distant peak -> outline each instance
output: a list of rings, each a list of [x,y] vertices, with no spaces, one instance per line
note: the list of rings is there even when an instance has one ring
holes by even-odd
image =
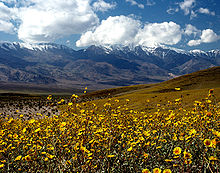
[[[6,50],[10,49],[14,49],[15,50],[21,48],[30,49],[28,50],[33,50],[44,51],[50,49],[72,49],[66,46],[53,43],[44,43],[34,44],[30,43],[16,42],[0,42],[0,48],[2,48]]]
[[[106,50],[106,52],[110,53],[110,52],[115,50],[126,51],[136,51],[136,50],[141,48],[143,51],[151,53],[157,51],[162,50],[160,51],[166,50],[170,50],[174,51],[178,53],[184,54],[188,53],[188,52],[182,49],[174,48],[175,47],[170,47],[162,45],[154,46],[135,45],[134,44],[124,45],[117,44],[111,45],[112,44],[108,44],[104,45],[93,45],[89,47],[96,47]]]
[[[193,53],[197,53],[202,54],[200,53],[205,54],[207,53],[203,51],[198,49],[194,49],[194,50],[189,51]]]

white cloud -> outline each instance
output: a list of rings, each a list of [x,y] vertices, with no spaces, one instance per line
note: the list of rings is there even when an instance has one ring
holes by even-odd
[[[5,3],[0,2],[0,19],[3,20],[10,20],[11,19],[10,15],[11,11],[10,8],[9,8],[5,5],[3,4]]]
[[[89,31],[83,34],[80,39],[76,42],[76,46],[81,47],[91,45],[115,44],[130,44],[133,40],[137,33],[139,29],[141,24],[140,21],[124,16],[117,16],[113,17],[109,16],[106,20],[103,20],[99,26],[93,31]]]
[[[0,20],[0,31],[8,33],[12,33],[11,34],[14,32],[14,27],[12,23],[2,20]]]
[[[174,14],[179,11],[179,8],[169,8],[167,11],[168,14]]]
[[[56,0],[32,0],[36,3],[34,5],[23,8],[20,13],[21,24],[18,30],[18,38],[26,42],[31,42],[33,43],[53,41],[58,38],[66,35],[75,34],[79,34],[85,31],[89,28],[96,25],[98,22],[98,18],[91,8],[88,0],[68,0],[64,1]]]
[[[148,6],[152,6],[156,4],[157,3],[153,0],[147,0],[146,6],[147,5]]]
[[[114,17],[110,17],[107,19],[102,21],[100,25],[93,31],[89,31],[83,34],[80,39],[76,43],[76,47],[80,47],[92,45],[118,44],[127,45],[131,44],[136,45],[154,46],[162,44],[172,45],[176,44],[181,40],[182,32],[179,25],[173,22],[153,23],[144,24],[143,28],[141,22],[132,18],[124,16],[116,16]]]
[[[16,4],[7,6],[1,3],[4,0],[0,0],[0,15],[0,19],[6,22],[10,23],[12,20],[16,25],[18,33],[18,37],[25,42],[37,43],[42,42],[50,42],[55,40],[66,35],[76,34],[80,34],[84,32],[88,29],[95,26],[100,22],[97,16],[94,12],[90,4],[91,0],[67,0],[63,1],[57,0],[18,0]],[[6,12],[2,12],[3,6]],[[2,19],[3,17],[9,19]]]
[[[197,17],[197,13],[192,10],[191,12],[190,19],[191,20],[196,17]]]
[[[144,9],[144,5],[136,2],[135,0],[127,0],[125,1],[131,3],[131,5],[135,5],[142,9]]]
[[[211,29],[207,29],[202,31],[201,39],[203,43],[209,43],[217,41],[220,37],[212,30]]]
[[[12,34],[13,33],[15,29],[14,26],[11,21],[14,18],[13,9],[8,8],[5,4],[4,6],[4,3],[0,2],[0,31]]]
[[[198,11],[199,13],[211,15],[215,16],[215,12],[211,12],[209,9],[205,8],[200,8]]]
[[[188,43],[189,46],[196,46],[201,44],[202,43],[211,43],[219,40],[220,39],[220,35],[219,37],[214,31],[210,29],[205,29],[207,30],[203,30],[202,33],[200,37],[200,39],[196,40],[190,40]]]
[[[8,4],[12,4],[16,3],[16,0],[1,0],[1,2],[8,3]]]
[[[183,10],[185,15],[188,15],[189,14],[191,10],[194,6],[196,2],[196,0],[184,0],[183,2],[179,3],[180,9]]]
[[[182,36],[182,32],[180,26],[177,24],[173,22],[164,22],[162,23],[150,23],[145,25],[143,29],[140,30],[135,39],[136,41],[139,45],[152,46],[156,46],[161,44],[172,45],[176,44],[180,41]]]
[[[201,40],[191,40],[187,43],[188,45],[189,46],[196,46],[201,44]]]
[[[201,31],[199,30],[194,26],[190,24],[186,25],[186,27],[184,33],[189,36],[193,35],[194,37],[198,35],[199,34],[201,34]]]
[[[112,9],[116,7],[116,3],[106,3],[106,2],[102,0],[99,0],[93,3],[93,9],[96,11],[100,11],[104,12],[110,10],[108,9]]]

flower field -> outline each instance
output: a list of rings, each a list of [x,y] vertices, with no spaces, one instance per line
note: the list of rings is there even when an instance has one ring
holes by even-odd
[[[219,129],[220,105],[214,95],[214,90],[209,90],[207,97],[202,101],[195,101],[191,108],[185,108],[181,103],[183,98],[177,98],[172,103],[175,107],[157,105],[155,112],[147,112],[130,109],[129,105],[132,101],[128,99],[121,100],[113,97],[106,100],[101,106],[92,101],[77,103],[78,96],[74,94],[65,106],[65,111],[59,114],[48,117],[26,120],[21,116],[15,119],[9,117],[0,119],[0,172],[127,172],[132,172],[136,173],[141,172],[163,173],[178,172],[219,172],[219,159],[220,133]],[[53,102],[53,97],[49,95],[48,100]]]

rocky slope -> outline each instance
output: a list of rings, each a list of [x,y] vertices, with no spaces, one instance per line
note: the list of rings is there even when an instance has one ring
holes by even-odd
[[[220,50],[213,50],[206,52],[198,50],[186,51],[172,48],[160,47],[153,47],[129,46],[123,47],[115,45],[116,46],[91,46],[86,49],[79,50],[77,51],[63,45],[51,44],[42,44],[34,45],[22,43],[9,43],[5,42],[0,44],[0,89],[12,84],[13,86],[17,84],[27,86],[29,85],[34,86],[51,87],[64,89],[79,88],[87,86],[93,89],[97,89],[128,85],[158,82],[170,79],[174,77],[215,66],[220,66]]]

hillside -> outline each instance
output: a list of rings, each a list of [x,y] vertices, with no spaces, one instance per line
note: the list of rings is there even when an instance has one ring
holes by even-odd
[[[169,87],[180,87],[184,89],[197,89],[212,88],[216,88],[220,87],[220,66],[216,67],[210,68],[209,69],[203,70],[189,74],[181,76],[182,77],[175,78],[165,82],[161,83],[161,85],[166,85]]]
[[[0,108],[0,130],[2,146],[0,144],[1,158],[0,172],[39,172],[84,172],[120,172],[124,173],[141,172],[174,172],[218,172],[219,168],[219,139],[220,135],[219,128],[220,103],[219,72],[220,66],[183,76],[164,82],[158,84],[144,85],[139,85],[110,89],[89,93],[84,95],[84,100],[77,101],[80,97],[74,95],[66,100],[52,96],[35,98],[27,95],[5,95],[10,98],[3,100],[4,104]],[[90,101],[85,99],[93,99]]]
[[[100,107],[104,101],[105,103],[108,98],[118,99],[124,102],[126,99],[130,99],[129,108],[137,110],[148,110],[152,109],[152,111],[156,109],[158,104],[165,106],[167,106],[168,101],[175,102],[176,99],[181,98],[185,106],[190,105],[192,106],[194,101],[199,100],[205,99],[207,97],[209,89],[214,89],[215,95],[219,102],[220,94],[220,66],[215,67],[185,75],[166,81],[161,83],[146,85],[139,85],[110,89],[102,90],[90,93],[84,96],[85,99],[95,99],[95,101]],[[180,90],[176,90],[175,88],[180,88]]]
[[[94,90],[141,84],[147,84],[156,83],[168,80],[178,76],[220,65],[220,50],[213,50],[206,52],[197,50],[192,51],[188,51],[165,47],[150,47],[138,46],[134,47],[130,46],[91,46],[85,49],[77,50],[61,45],[53,44],[42,44],[34,45],[22,43],[0,43],[0,89],[4,90],[16,88],[23,86],[24,90],[31,91],[37,91],[67,92],[71,93],[73,89],[81,89],[86,86],[90,89]]]
[[[215,88],[220,88],[220,66],[216,67],[214,67],[204,70],[199,71],[185,75],[176,78],[163,82],[154,84],[136,85],[129,86],[110,89],[101,90],[93,92],[87,94],[87,97],[93,97],[97,96],[104,97],[110,95],[112,96],[123,95],[127,94],[129,92],[148,91],[149,93],[153,92],[155,93],[156,92],[160,93],[176,91],[175,88],[181,88],[181,90],[194,90],[198,89]]]

